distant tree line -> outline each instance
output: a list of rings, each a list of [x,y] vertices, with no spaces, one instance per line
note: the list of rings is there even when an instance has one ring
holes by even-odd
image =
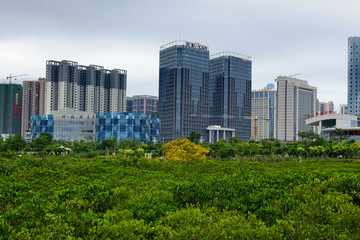
[[[350,141],[346,138],[344,133],[341,129],[337,129],[335,136],[328,140],[310,130],[311,131],[302,131],[297,134],[303,140],[294,142],[282,143],[276,139],[256,141],[252,140],[246,141],[233,137],[228,140],[221,140],[215,143],[201,142],[201,135],[193,131],[187,139],[196,144],[204,147],[209,158],[214,159],[229,159],[247,157],[256,157],[256,156],[268,158],[285,157],[296,157],[300,158],[315,157],[319,157],[360,158],[360,142]],[[128,139],[124,141],[119,141],[115,138],[106,139],[101,142],[68,142],[52,139],[52,134],[44,133],[37,138],[30,142],[26,142],[20,135],[10,136],[5,140],[0,136],[0,156],[10,158],[15,157],[18,155],[24,156],[67,155],[84,158],[92,158],[96,156],[109,155],[120,155],[128,157],[133,156],[143,157],[143,156],[155,158],[163,156],[163,147],[164,143],[160,142],[145,141],[136,139]]]

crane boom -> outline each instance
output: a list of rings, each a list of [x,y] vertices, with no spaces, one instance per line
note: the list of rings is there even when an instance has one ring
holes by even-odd
[[[13,76],[10,74],[11,75],[6,78],[9,79],[9,84],[11,84],[11,79],[16,77],[25,76],[29,74],[25,74],[17,75]],[[16,80],[16,79],[15,78],[15,80]]]

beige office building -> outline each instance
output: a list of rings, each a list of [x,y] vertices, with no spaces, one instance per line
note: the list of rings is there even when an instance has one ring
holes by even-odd
[[[277,83],[277,119],[276,138],[283,141],[299,141],[298,132],[302,130],[306,131],[311,130],[316,131],[315,126],[306,125],[306,119],[310,116],[316,115],[317,106],[317,88],[309,85],[307,81],[295,78],[284,76],[280,76],[275,80]]]
[[[320,102],[319,105],[319,109],[320,113],[326,114],[334,112],[334,105],[332,101],[328,101],[330,102]]]

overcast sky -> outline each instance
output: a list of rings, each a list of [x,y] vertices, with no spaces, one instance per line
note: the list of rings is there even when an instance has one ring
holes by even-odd
[[[45,77],[46,60],[73,60],[82,65],[94,64],[103,66],[107,69],[120,68],[128,71],[127,96],[141,94],[158,95],[159,53],[160,46],[169,42],[180,39],[209,45],[211,55],[223,51],[231,51],[251,56],[253,61],[252,78],[252,89],[260,89],[280,75],[292,75],[301,73],[298,78],[308,81],[310,85],[318,87],[318,97],[320,101],[333,101],[336,106],[347,101],[347,37],[352,36],[360,36],[360,20],[359,15],[360,1],[352,0],[221,0],[105,0],[101,1],[87,0],[0,0],[0,82],[6,82],[8,74],[29,74],[16,80],[20,83],[24,80],[35,80],[39,77]]]

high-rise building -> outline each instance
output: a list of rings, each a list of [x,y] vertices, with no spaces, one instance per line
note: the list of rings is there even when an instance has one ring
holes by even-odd
[[[19,84],[0,84],[0,134],[4,136],[19,134],[21,133],[21,115],[22,93],[22,86]]]
[[[48,115],[52,111],[60,110],[63,108],[70,108],[82,111],[102,113],[107,112],[122,112],[126,111],[126,85],[127,71],[118,69],[108,70],[101,66],[92,65],[88,66],[84,66],[80,65],[76,62],[64,60],[60,62],[59,61],[47,61],[46,74],[46,98],[45,111]]]
[[[23,81],[22,102],[22,108],[21,131],[21,136],[24,137],[26,136],[26,131],[30,130],[30,122],[31,116],[38,115],[44,115],[45,84],[45,78],[39,78],[38,81]]]
[[[347,114],[347,104],[340,104],[340,114]]]
[[[348,105],[348,114],[360,116],[360,82],[360,37],[349,37],[348,40]]]
[[[251,58],[247,56],[230,52],[223,52],[216,54],[210,56],[210,94],[209,98],[210,114],[210,125],[218,125],[222,127],[232,128],[235,129],[235,137],[245,140],[249,140],[251,136],[250,128],[251,126],[251,89],[252,65]]]
[[[307,81],[285,76],[280,76],[275,80],[277,83],[277,115],[276,138],[285,141],[299,141],[298,132],[302,130],[306,131],[311,130],[316,131],[315,127],[313,126],[306,125],[306,119],[310,116],[316,115],[317,105],[317,88],[309,85]]]
[[[275,85],[273,83],[269,83],[264,89],[260,90],[253,90],[251,94],[251,110],[252,114],[251,119],[251,138],[255,140],[268,139],[275,138],[276,126],[276,110],[277,102]],[[256,120],[256,126],[254,125]]]
[[[175,41],[162,46],[161,45],[160,52],[159,98],[159,117],[161,121],[161,139],[166,142],[179,138],[184,138],[190,135],[192,131],[199,133],[206,138],[209,119],[209,52],[208,47],[197,43],[193,43],[185,41]]]
[[[330,102],[320,102],[319,105],[319,109],[320,113],[321,113],[325,114],[334,112],[334,105],[332,101],[328,101]]]
[[[132,113],[141,113],[146,115],[150,115],[153,114],[157,115],[158,111],[158,99],[156,96],[144,95],[134,95],[132,98],[133,103],[132,108]]]

